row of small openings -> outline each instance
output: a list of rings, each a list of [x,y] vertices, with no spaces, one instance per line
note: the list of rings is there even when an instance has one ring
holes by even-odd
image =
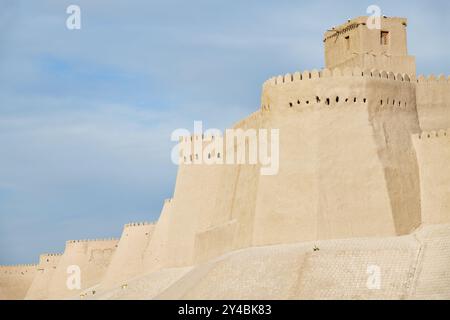
[[[217,153],[217,158],[221,159],[219,158],[221,158],[221,154],[219,153]],[[195,154],[195,159],[198,160],[199,160],[198,154]],[[208,159],[211,159],[211,153],[208,153]],[[194,156],[190,155],[190,160],[193,161],[193,157]],[[184,161],[188,160],[187,159],[185,155],[184,157]]]
[[[431,132],[430,134],[429,132],[427,135],[428,138],[431,138],[432,136]],[[435,137],[439,137],[439,133],[437,131],[435,134]],[[446,136],[447,136],[447,132],[443,132],[443,135]],[[423,138],[421,137],[423,136],[419,135],[419,139]]]
[[[392,105],[394,106],[398,105],[398,107],[401,107],[403,102],[399,101],[397,103],[396,105],[396,100],[394,98],[392,101]],[[390,105],[390,102],[391,104],[389,97],[386,101],[386,105]],[[384,100],[380,100],[380,104],[383,105],[384,105]],[[405,100],[404,105],[404,107],[407,107],[407,103]]]
[[[325,101],[325,105],[329,106],[331,104],[331,100],[330,98],[326,98]],[[317,95],[315,102],[320,104],[321,100]],[[339,103],[340,99],[338,95],[335,99],[336,103]],[[357,103],[358,101],[358,100],[355,96],[353,99],[353,103]],[[294,103],[290,102],[288,106],[292,108],[294,105]],[[345,101],[347,103],[351,100],[350,98],[346,98]],[[363,98],[363,103],[367,103],[367,99],[365,98]],[[297,100],[297,105],[300,105],[302,101],[298,100]],[[308,101],[304,102],[308,105],[310,104],[310,100],[306,100]]]
[[[5,269],[4,274],[17,274],[13,271],[10,271],[6,270]],[[28,273],[28,272],[26,269],[25,271],[21,271],[20,274],[23,275],[25,274],[23,273]]]
[[[213,140],[214,140],[216,136],[213,135],[210,137],[212,141]],[[189,137],[186,137],[185,135],[184,140],[186,142],[187,142]],[[197,141],[199,138],[199,136],[197,135],[195,137]],[[193,141],[193,136],[190,136],[190,140]],[[201,135],[203,141],[204,137],[205,138],[204,134]]]

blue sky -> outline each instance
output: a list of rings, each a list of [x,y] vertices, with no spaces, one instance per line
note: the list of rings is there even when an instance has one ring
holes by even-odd
[[[170,161],[171,148],[170,133],[177,128],[193,129],[193,120],[202,120],[205,127],[225,128],[259,108],[261,82],[274,75],[323,67],[322,35],[327,28],[342,23],[348,18],[365,15],[367,7],[372,4],[380,5],[384,15],[408,17],[409,52],[417,57],[418,73],[450,74],[450,5],[448,1],[266,1],[259,0],[125,1],[88,0],[84,1],[36,1],[0,0],[0,264],[35,263],[42,252],[62,252],[66,240],[120,236],[123,224],[133,221],[152,221],[157,219],[164,199],[172,196],[177,168]],[[81,6],[82,30],[71,31],[66,28],[66,9],[71,3]]]

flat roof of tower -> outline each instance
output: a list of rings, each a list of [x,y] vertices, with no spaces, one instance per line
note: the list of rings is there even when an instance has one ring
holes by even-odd
[[[324,35],[324,41],[341,33],[345,32],[350,29],[359,25],[366,25],[368,20],[369,16],[361,16],[349,20],[345,23],[335,27],[332,27],[332,29],[327,30]],[[381,19],[384,20],[388,20],[391,22],[397,22],[402,24],[407,25],[407,18],[397,17],[390,17],[382,16]]]

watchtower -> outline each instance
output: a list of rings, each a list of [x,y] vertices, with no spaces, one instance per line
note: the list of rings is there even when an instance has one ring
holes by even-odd
[[[407,44],[407,19],[403,18],[395,18],[381,17],[379,26],[374,23],[373,18],[367,17],[360,17],[350,20],[346,23],[338,27],[334,27],[326,32],[324,37],[325,55],[325,59],[326,67],[330,69],[338,67],[342,69],[346,67],[359,67],[363,69],[380,69],[397,73],[406,73],[415,78],[416,73],[415,58],[408,55]]]

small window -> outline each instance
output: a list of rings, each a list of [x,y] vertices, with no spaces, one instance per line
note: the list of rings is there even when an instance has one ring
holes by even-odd
[[[381,45],[388,45],[389,43],[389,32],[387,31],[381,31]]]
[[[345,43],[347,51],[348,50],[350,50],[350,36],[346,36],[345,39]]]

